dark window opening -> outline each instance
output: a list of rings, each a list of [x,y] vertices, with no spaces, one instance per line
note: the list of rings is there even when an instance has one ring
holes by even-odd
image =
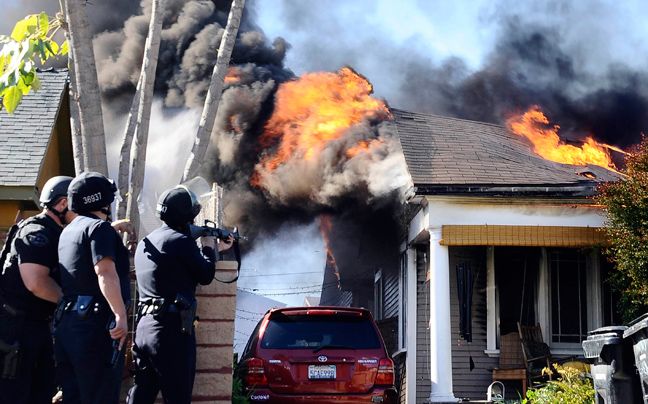
[[[499,335],[504,335],[513,332],[518,332],[517,323],[519,322],[524,325],[535,325],[537,321],[536,317],[537,285],[540,257],[538,248],[514,247],[495,247],[495,269],[499,311]]]
[[[551,299],[552,327],[552,342],[561,343],[581,343],[587,336],[587,300],[586,257],[584,253],[569,251],[552,251],[550,255]]]

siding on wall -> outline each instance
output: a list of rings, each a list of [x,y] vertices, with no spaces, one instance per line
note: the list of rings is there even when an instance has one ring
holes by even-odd
[[[346,307],[350,307],[352,306],[353,298],[353,293],[350,291],[343,291],[338,295],[338,299],[335,303],[334,305]]]
[[[399,306],[401,303],[399,300],[399,273],[400,269],[398,265],[396,265],[391,267],[383,269],[382,276],[383,274],[383,318],[386,319],[393,317],[397,317],[399,313]]]
[[[430,297],[430,286],[427,280],[427,260],[429,247],[426,244],[417,248],[417,255],[416,259],[417,271],[417,291],[416,295],[417,303],[417,316],[416,369],[416,379],[410,381],[416,384],[416,403],[425,403],[429,398],[431,392],[430,371],[430,336],[428,327],[429,323]]]
[[[453,390],[455,398],[468,398],[472,400],[485,400],[487,388],[492,382],[492,373],[487,369],[496,367],[499,362],[498,358],[488,357],[484,352],[487,343],[486,288],[487,273],[486,266],[486,247],[449,247],[450,277],[451,317],[453,375]],[[472,302],[472,343],[469,344],[459,336],[459,305],[457,289],[456,264],[469,262],[474,279]],[[471,356],[476,366],[471,372],[469,368]]]

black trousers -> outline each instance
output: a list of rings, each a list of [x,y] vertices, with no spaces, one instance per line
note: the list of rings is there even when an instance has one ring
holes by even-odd
[[[150,314],[142,317],[138,323],[133,350],[135,365],[134,385],[131,389],[127,400],[128,404],[153,404],[160,390],[165,404],[190,404],[195,376],[196,360],[196,343],[195,336],[181,333],[180,317],[178,313],[165,313],[157,319]]]
[[[37,321],[26,320],[21,317],[16,317],[3,314],[0,318],[0,340],[10,345],[18,341],[22,351],[22,356],[18,378],[14,380],[0,378],[0,404],[51,404],[56,389],[54,355],[52,336],[50,330],[49,322],[45,320]]]
[[[111,361],[113,354],[112,340],[107,329],[109,318],[107,313],[91,314],[87,319],[79,319],[75,311],[65,313],[56,327],[55,334],[55,348],[57,364],[57,378],[63,393],[63,404],[117,404],[119,400],[124,363],[124,349],[120,355],[120,359],[115,367],[111,366]]]

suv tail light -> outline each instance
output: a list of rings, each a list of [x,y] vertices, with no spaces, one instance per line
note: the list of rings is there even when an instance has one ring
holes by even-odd
[[[263,386],[268,384],[267,378],[265,374],[264,363],[262,359],[256,358],[249,358],[245,363],[245,368],[243,374],[243,381],[245,385],[252,386]]]
[[[393,361],[388,358],[382,358],[379,363],[379,366],[375,381],[375,384],[380,385],[394,385],[394,368]]]

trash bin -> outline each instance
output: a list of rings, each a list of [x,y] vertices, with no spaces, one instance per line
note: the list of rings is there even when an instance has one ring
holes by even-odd
[[[643,393],[643,403],[648,404],[648,319],[648,313],[647,313],[632,321],[627,329],[624,333],[624,339],[632,340],[635,364],[639,374],[641,388]]]
[[[639,380],[634,367],[632,344],[630,340],[622,337],[628,327],[622,326],[611,326],[589,331],[587,339],[582,343],[585,355],[591,365],[591,372],[594,383],[595,395],[597,404],[620,404],[641,403],[641,391],[639,387]]]

